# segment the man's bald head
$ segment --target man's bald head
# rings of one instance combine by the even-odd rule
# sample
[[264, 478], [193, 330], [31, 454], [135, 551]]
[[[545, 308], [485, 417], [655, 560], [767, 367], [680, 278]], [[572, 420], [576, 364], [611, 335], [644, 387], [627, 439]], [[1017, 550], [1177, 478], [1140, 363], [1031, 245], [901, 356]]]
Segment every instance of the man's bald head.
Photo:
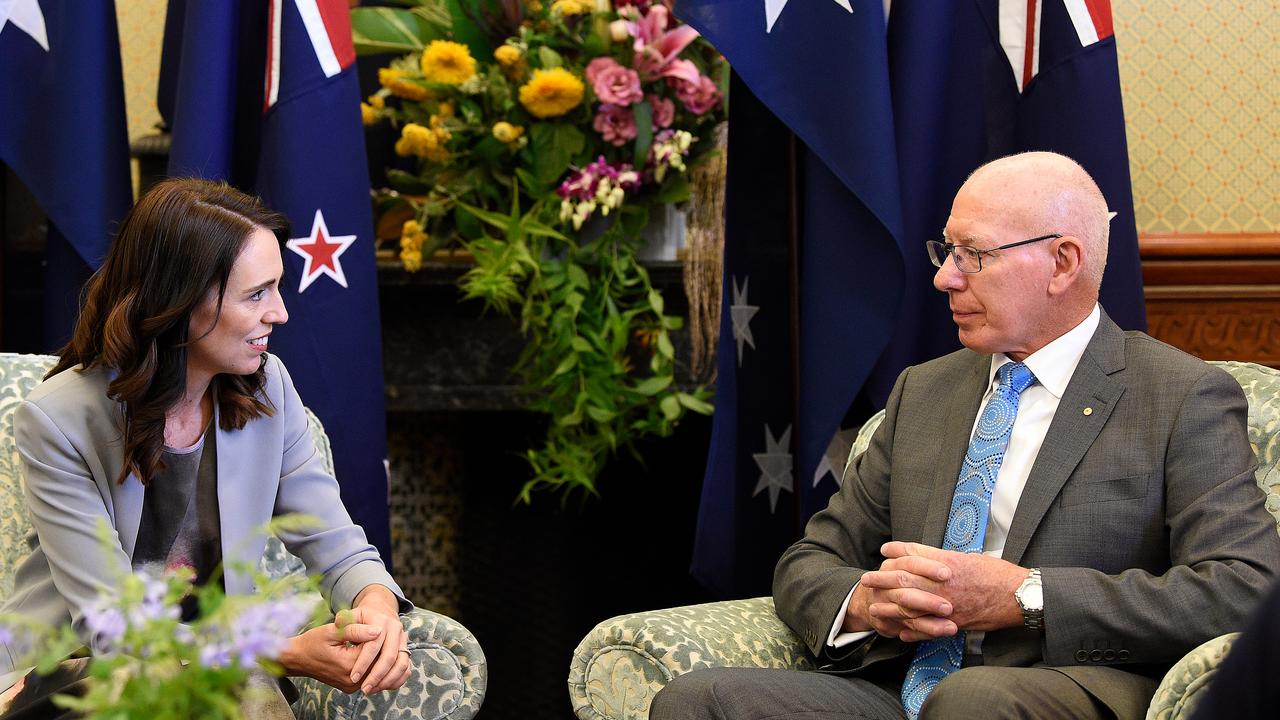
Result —
[[1096, 298], [1105, 267], [1109, 240], [1109, 213], [1105, 199], [1092, 177], [1075, 160], [1053, 152], [1028, 152], [998, 159], [980, 167], [968, 178], [961, 190], [979, 193], [1001, 208], [1008, 223], [1023, 230], [1027, 238], [1050, 232], [1078, 237], [1085, 248], [1081, 271], [1084, 287]]

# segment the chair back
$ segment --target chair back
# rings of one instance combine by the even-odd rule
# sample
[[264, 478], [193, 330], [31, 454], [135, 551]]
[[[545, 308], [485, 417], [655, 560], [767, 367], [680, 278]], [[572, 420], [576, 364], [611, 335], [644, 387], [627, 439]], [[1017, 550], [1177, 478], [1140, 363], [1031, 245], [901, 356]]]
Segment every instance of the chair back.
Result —
[[[12, 594], [15, 573], [19, 563], [32, 551], [27, 538], [31, 528], [22, 487], [21, 472], [13, 428], [13, 412], [56, 362], [57, 356], [7, 353], [0, 353], [0, 600]], [[301, 560], [289, 553], [278, 539], [271, 537], [268, 541], [260, 566], [274, 577], [304, 571]], [[332, 474], [333, 466], [331, 447], [319, 419], [307, 408], [306, 413], [317, 450], [321, 455], [326, 469]]]
[[[1221, 368], [1230, 374], [1242, 387], [1249, 406], [1248, 427], [1249, 440], [1259, 464], [1254, 478], [1265, 496], [1265, 507], [1276, 520], [1280, 532], [1280, 370], [1248, 362], [1226, 361], [1209, 361], [1211, 365]], [[848, 458], [850, 462], [868, 447], [872, 436], [886, 414], [881, 410], [868, 419], [859, 431]]]

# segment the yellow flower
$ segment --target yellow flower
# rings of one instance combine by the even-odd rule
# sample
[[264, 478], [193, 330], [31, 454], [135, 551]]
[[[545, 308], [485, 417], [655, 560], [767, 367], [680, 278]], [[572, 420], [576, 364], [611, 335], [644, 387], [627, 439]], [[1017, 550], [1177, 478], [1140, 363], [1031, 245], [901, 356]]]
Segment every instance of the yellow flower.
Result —
[[422, 53], [421, 64], [424, 77], [430, 82], [454, 85], [462, 84], [476, 74], [476, 62], [465, 45], [456, 42], [444, 40], [433, 40]]
[[417, 250], [402, 250], [400, 254], [400, 259], [407, 272], [416, 272], [421, 269], [423, 256], [421, 252]]
[[369, 104], [362, 102], [361, 107], [362, 123], [365, 125], [371, 125], [377, 122], [378, 118], [377, 110]]
[[494, 56], [498, 63], [506, 68], [514, 65], [520, 61], [521, 57], [521, 52], [517, 47], [510, 45], [503, 45], [494, 50]]
[[378, 72], [379, 82], [395, 96], [414, 101], [422, 101], [431, 97], [430, 91], [406, 79], [406, 71], [389, 68], [380, 68]]
[[401, 138], [396, 142], [395, 151], [399, 156], [418, 156], [435, 162], [442, 163], [449, 159], [449, 153], [445, 144], [452, 136], [445, 130], [428, 128], [415, 123], [408, 123], [402, 129]]
[[492, 133], [495, 138], [501, 142], [506, 143], [516, 142], [524, 134], [524, 128], [501, 120], [492, 127]]
[[375, 109], [381, 109], [385, 108], [385, 99], [380, 93], [376, 93], [369, 96], [367, 100], [368, 104]]
[[436, 114], [441, 118], [451, 118], [455, 116], [455, 109], [453, 104], [449, 102], [442, 102], [438, 105]]
[[550, 70], [535, 70], [531, 79], [519, 89], [519, 101], [533, 115], [539, 118], [560, 117], [581, 103], [585, 88], [583, 82], [570, 72], [562, 68], [555, 68]]
[[591, 3], [587, 0], [555, 0], [551, 8], [553, 13], [558, 13], [565, 16], [584, 14], [591, 11]]
[[543, 8], [541, 0], [526, 0], [525, 3], [526, 7], [530, 13], [539, 13]]

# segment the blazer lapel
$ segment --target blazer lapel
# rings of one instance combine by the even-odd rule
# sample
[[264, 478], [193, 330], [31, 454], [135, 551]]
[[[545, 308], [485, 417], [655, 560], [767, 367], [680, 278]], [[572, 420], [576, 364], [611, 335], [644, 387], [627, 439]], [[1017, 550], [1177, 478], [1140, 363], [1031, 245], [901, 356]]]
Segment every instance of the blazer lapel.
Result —
[[230, 594], [248, 594], [253, 592], [253, 578], [238, 566], [246, 564], [251, 568], [256, 567], [265, 546], [265, 536], [258, 530], [270, 519], [273, 503], [245, 495], [244, 488], [256, 488], [274, 498], [274, 489], [262, 481], [260, 467], [251, 434], [240, 431], [224, 431], [220, 425], [218, 406], [215, 398], [214, 422], [216, 430], [217, 486], [226, 591]]
[[990, 355], [976, 355], [971, 369], [958, 379], [957, 390], [952, 396], [946, 412], [938, 457], [938, 470], [935, 477], [923, 528], [921, 543], [941, 548], [960, 469], [966, 453], [981, 400], [990, 382]]
[[1104, 312], [1097, 331], [1087, 347], [1064, 393], [1030, 473], [1013, 517], [1002, 558], [1017, 565], [1041, 520], [1067, 480], [1100, 433], [1126, 386], [1113, 375], [1124, 368], [1124, 333]]

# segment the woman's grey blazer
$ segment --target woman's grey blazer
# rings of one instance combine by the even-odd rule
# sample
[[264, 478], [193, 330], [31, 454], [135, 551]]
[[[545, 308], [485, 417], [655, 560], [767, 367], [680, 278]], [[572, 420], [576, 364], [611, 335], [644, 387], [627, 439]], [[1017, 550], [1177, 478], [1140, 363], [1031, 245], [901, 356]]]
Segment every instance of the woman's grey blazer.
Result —
[[[21, 614], [51, 626], [72, 621], [79, 630], [83, 609], [106, 587], [115, 587], [122, 572], [129, 573], [146, 489], [132, 474], [122, 484], [116, 481], [123, 464], [122, 407], [105, 394], [112, 371], [98, 368], [83, 372], [77, 367], [66, 370], [36, 386], [14, 414], [14, 432], [24, 478], [25, 495], [34, 528], [33, 551], [17, 569], [14, 591], [1, 612]], [[349, 607], [360, 590], [371, 584], [383, 584], [400, 598], [403, 610], [409, 605], [360, 527], [354, 524], [342, 503], [336, 479], [326, 471], [313, 442], [302, 403], [282, 362], [269, 354], [264, 363], [266, 379], [263, 393], [274, 414], [255, 418], [239, 430], [222, 431], [215, 406], [218, 491], [226, 592], [243, 595], [255, 593], [252, 577], [240, 567], [255, 567], [264, 551], [266, 536], [257, 531], [274, 516], [300, 512], [319, 520], [313, 528], [280, 536], [286, 547], [303, 560], [309, 572], [322, 576], [322, 591], [334, 609]], [[0, 657], [0, 687], [22, 660], [22, 648], [6, 646]], [[96, 532], [102, 522], [111, 528], [113, 544], [106, 558]]]

